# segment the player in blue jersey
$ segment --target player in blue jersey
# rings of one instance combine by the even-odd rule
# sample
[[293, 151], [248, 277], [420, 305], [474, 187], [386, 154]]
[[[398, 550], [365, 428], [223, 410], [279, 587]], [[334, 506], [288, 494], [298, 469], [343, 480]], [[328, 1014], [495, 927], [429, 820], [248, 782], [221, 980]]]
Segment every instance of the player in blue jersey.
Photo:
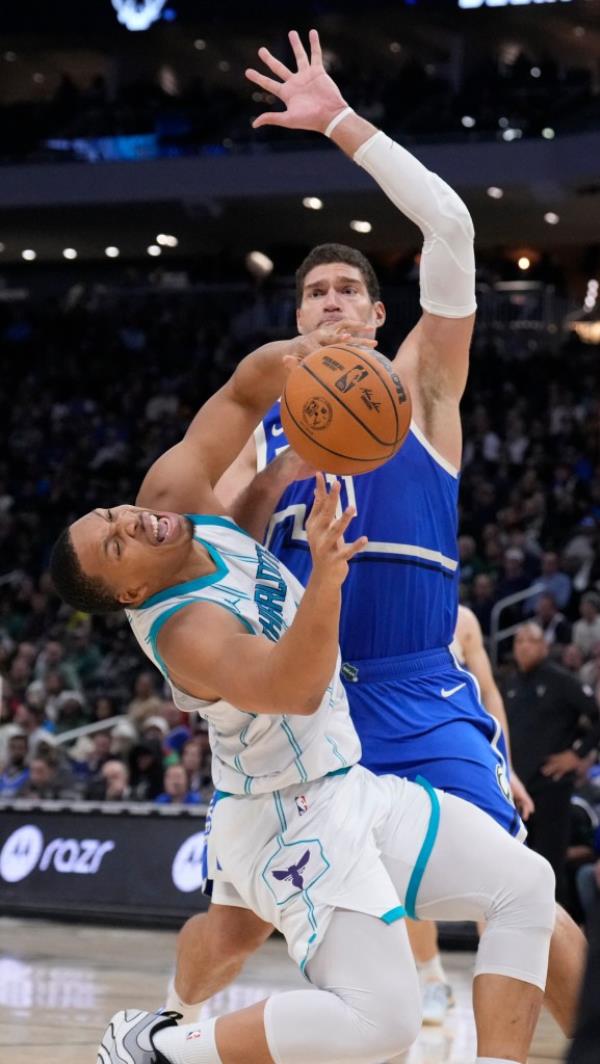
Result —
[[[343, 595], [341, 634], [345, 681], [353, 719], [362, 739], [364, 764], [377, 773], [393, 772], [414, 779], [419, 772], [441, 788], [474, 802], [518, 838], [526, 834], [510, 794], [506, 747], [498, 722], [483, 709], [474, 677], [460, 668], [448, 649], [455, 630], [458, 601], [457, 508], [462, 444], [459, 403], [467, 381], [469, 348], [475, 312], [473, 230], [468, 211], [455, 193], [407, 152], [349, 109], [331, 78], [297, 51], [299, 70], [295, 74], [263, 48], [259, 54], [274, 77], [249, 71], [250, 80], [285, 103], [286, 110], [260, 116], [254, 124], [322, 130], [321, 115], [331, 116], [326, 133], [377, 182], [400, 211], [420, 227], [424, 236], [420, 276], [423, 316], [399, 348], [395, 362], [412, 395], [414, 418], [409, 435], [399, 454], [379, 470], [362, 476], [342, 478], [342, 501], [357, 507], [357, 525], [369, 538], [369, 548], [353, 561]], [[236, 504], [237, 519], [260, 538], [267, 523], [266, 544], [304, 583], [311, 568], [304, 523], [312, 502], [312, 480], [295, 480], [298, 470], [293, 461], [271, 462], [286, 445], [276, 403], [219, 489], [231, 502], [258, 469], [260, 474]], [[297, 321], [300, 332], [347, 318], [376, 330], [386, 320], [376, 275], [363, 254], [341, 245], [324, 245], [313, 250], [297, 272]], [[195, 918], [182, 934], [172, 1005], [183, 1010], [213, 993], [238, 971], [244, 958], [268, 933], [251, 917], [216, 906], [208, 918]], [[565, 1031], [572, 1028], [584, 951], [583, 936], [561, 910], [552, 947], [547, 1002]], [[414, 945], [419, 956], [419, 930]]]
[[[272, 993], [267, 1000], [223, 1016], [177, 1026], [178, 1015], [126, 1009], [111, 1018], [98, 1052], [98, 1064], [317, 1064], [399, 1062], [416, 1036], [420, 1020], [419, 989], [403, 919], [407, 912], [431, 919], [487, 919], [475, 970], [478, 1064], [525, 1063], [542, 1000], [555, 913], [553, 873], [545, 859], [521, 846], [478, 808], [423, 781], [412, 782], [390, 774], [377, 777], [359, 764], [361, 749], [340, 675], [339, 630], [341, 591], [351, 559], [366, 546], [365, 536], [348, 543], [343, 536], [355, 513], [349, 506], [338, 517], [339, 483], [328, 492], [318, 473], [307, 533], [313, 564], [306, 590], [279, 560], [220, 511], [213, 486], [284, 385], [283, 352], [301, 354], [305, 341], [268, 346], [243, 361], [227, 384], [197, 413], [183, 440], [155, 462], [144, 481], [135, 504], [95, 509], [63, 531], [52, 552], [50, 569], [57, 591], [74, 607], [87, 612], [125, 611], [141, 649], [164, 675], [177, 705], [208, 720], [216, 791], [207, 850], [218, 910], [239, 906], [263, 928], [274, 925], [285, 935], [289, 953], [312, 983], [308, 990]], [[316, 331], [319, 340], [362, 332], [357, 322], [351, 328], [332, 324]]]

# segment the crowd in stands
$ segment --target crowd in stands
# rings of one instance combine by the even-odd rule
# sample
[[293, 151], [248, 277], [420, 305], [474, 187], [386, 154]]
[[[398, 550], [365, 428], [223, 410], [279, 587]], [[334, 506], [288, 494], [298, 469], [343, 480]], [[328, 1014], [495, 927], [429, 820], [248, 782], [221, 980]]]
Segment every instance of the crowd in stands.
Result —
[[[399, 54], [389, 53], [390, 41], [382, 41], [381, 52], [363, 53], [340, 42], [338, 58], [334, 35], [325, 56], [346, 98], [364, 116], [400, 138], [501, 138], [507, 129], [517, 130], [514, 136], [540, 136], [547, 126], [560, 132], [597, 126], [600, 115], [600, 97], [590, 69], [560, 65], [546, 54], [517, 51], [507, 63], [498, 56], [482, 56], [479, 65], [466, 50], [459, 79], [448, 57], [437, 62], [427, 61], [422, 42], [417, 50], [397, 45]], [[0, 108], [0, 159], [5, 161], [100, 158], [111, 149], [98, 143], [103, 138], [147, 138], [127, 147], [125, 140], [112, 148], [132, 157], [174, 156], [190, 153], [258, 149], [278, 143], [278, 130], [251, 130], [251, 118], [262, 108], [270, 109], [274, 97], [251, 90], [243, 76], [243, 67], [252, 60], [250, 46], [240, 45], [246, 62], [220, 61], [228, 76], [217, 83], [192, 73], [178, 75], [169, 64], [152, 80], [108, 85], [102, 75], [90, 73], [88, 85], [77, 83], [65, 73], [52, 98], [16, 101]]]
[[[122, 613], [92, 618], [66, 608], [53, 592], [46, 569], [50, 546], [64, 525], [91, 507], [132, 500], [145, 471], [158, 454], [180, 438], [195, 411], [248, 350], [284, 331], [284, 306], [290, 323], [290, 301], [274, 292], [258, 294], [250, 287], [236, 296], [236, 313], [230, 314], [231, 298], [207, 291], [200, 297], [116, 294], [0, 308], [0, 344], [5, 352], [0, 417], [8, 447], [0, 462], [0, 797], [61, 798], [195, 804], [210, 797], [210, 753], [204, 724], [179, 712], [164, 681], [143, 658]], [[502, 627], [532, 616], [540, 623], [554, 658], [600, 696], [600, 399], [595, 350], [571, 336], [559, 351], [531, 350], [514, 357], [513, 342], [478, 334], [474, 344], [471, 376], [463, 408], [465, 442], [460, 519], [461, 598], [473, 608], [488, 638], [493, 605], [511, 594], [532, 590], [502, 614]], [[66, 733], [91, 722], [101, 727], [73, 743], [60, 741]], [[600, 813], [600, 791], [590, 766], [587, 801]], [[510, 659], [510, 639], [500, 643], [500, 665]], [[380, 346], [390, 351], [396, 338], [389, 335]]]

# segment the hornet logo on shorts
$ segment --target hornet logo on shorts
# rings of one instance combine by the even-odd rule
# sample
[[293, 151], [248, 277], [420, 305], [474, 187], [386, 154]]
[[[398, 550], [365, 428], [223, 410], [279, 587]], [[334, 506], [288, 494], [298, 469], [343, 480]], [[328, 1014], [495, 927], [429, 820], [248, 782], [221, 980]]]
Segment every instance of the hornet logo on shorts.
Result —
[[307, 850], [296, 865], [292, 864], [289, 868], [282, 870], [273, 870], [271, 874], [278, 880], [292, 883], [292, 884], [302, 890], [304, 885], [303, 879], [302, 870], [308, 863], [310, 858], [310, 851]]
[[326, 857], [321, 842], [316, 839], [301, 839], [287, 844], [280, 838], [278, 842], [278, 848], [268, 861], [261, 875], [264, 882], [279, 907], [283, 906], [299, 895], [307, 892], [330, 869], [330, 863]]

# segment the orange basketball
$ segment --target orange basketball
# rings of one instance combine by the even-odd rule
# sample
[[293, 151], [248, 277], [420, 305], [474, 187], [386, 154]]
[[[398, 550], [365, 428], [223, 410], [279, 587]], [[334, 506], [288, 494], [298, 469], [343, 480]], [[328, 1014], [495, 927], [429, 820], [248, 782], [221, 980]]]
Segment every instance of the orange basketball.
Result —
[[411, 399], [389, 360], [378, 352], [345, 345], [326, 347], [314, 352], [293, 370], [287, 381], [281, 402], [281, 421], [290, 444], [303, 459], [321, 471], [337, 474], [359, 474], [377, 468], [396, 454], [408, 433], [411, 417]]

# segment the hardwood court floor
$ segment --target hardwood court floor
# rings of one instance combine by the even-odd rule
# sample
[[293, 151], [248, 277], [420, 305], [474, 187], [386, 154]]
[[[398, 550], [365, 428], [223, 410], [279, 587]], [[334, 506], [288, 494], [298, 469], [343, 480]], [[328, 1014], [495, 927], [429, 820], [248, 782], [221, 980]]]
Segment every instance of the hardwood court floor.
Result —
[[[171, 970], [175, 938], [174, 932], [94, 927], [0, 917], [0, 1061], [4, 1064], [95, 1064], [97, 1044], [107, 1021], [114, 1012], [124, 1007], [158, 1008], [163, 1002], [164, 990]], [[470, 1002], [472, 954], [450, 953], [443, 958], [454, 989], [456, 1004], [443, 1028], [424, 1028], [410, 1055], [410, 1064], [472, 1064], [475, 1058], [474, 1028]], [[245, 972], [233, 986], [207, 1004], [207, 1015], [242, 1007], [269, 995], [272, 991], [307, 986], [289, 959], [282, 941], [274, 938], [248, 964]], [[553, 1021], [544, 1012], [537, 1032], [529, 1064], [552, 1064], [563, 1059], [565, 1043]]]

